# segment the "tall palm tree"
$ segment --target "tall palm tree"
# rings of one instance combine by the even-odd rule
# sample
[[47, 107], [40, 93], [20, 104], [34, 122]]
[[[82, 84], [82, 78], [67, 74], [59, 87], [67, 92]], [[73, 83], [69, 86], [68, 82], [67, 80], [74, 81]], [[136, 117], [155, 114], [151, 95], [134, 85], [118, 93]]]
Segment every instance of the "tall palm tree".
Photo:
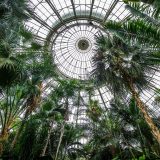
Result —
[[[131, 45], [128, 41], [128, 44], [120, 38], [114, 35], [108, 34], [105, 36], [101, 34], [96, 38], [97, 54], [95, 55], [97, 58], [99, 52], [103, 52], [104, 58], [103, 57], [103, 62], [105, 65], [105, 69], [103, 81], [97, 79], [98, 83], [102, 83], [107, 82], [108, 86], [113, 94], [116, 95], [122, 96], [126, 95], [128, 91], [131, 93], [137, 104], [137, 105], [142, 113], [154, 136], [160, 144], [160, 132], [158, 128], [154, 124], [152, 119], [147, 111], [147, 108], [140, 98], [139, 91], [143, 90], [145, 88], [154, 87], [150, 84], [149, 79], [149, 74], [155, 71], [157, 66], [159, 66], [160, 62], [160, 53], [153, 50], [146, 49], [148, 50], [143, 50], [143, 49], [137, 46]], [[93, 74], [96, 78], [96, 72], [93, 72]]]

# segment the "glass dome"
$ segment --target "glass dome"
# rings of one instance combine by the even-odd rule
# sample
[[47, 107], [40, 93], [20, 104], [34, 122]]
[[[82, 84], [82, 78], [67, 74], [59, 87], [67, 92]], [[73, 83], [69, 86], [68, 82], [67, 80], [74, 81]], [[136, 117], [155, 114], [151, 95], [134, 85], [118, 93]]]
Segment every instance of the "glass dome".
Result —
[[[128, 12], [124, 7], [124, 2], [116, 0], [108, 0], [110, 1], [102, 0], [57, 0], [59, 1], [51, 0], [31, 0], [31, 6], [36, 14], [26, 23], [26, 26], [31, 29], [41, 43], [45, 44], [47, 43], [52, 51], [57, 67], [57, 71], [64, 75], [68, 77], [84, 80], [88, 79], [90, 73], [92, 69], [92, 64], [91, 60], [94, 54], [94, 42], [95, 44], [94, 36], [97, 34], [99, 30], [103, 30], [101, 24], [108, 19], [119, 21], [124, 19], [129, 16]], [[79, 45], [84, 40], [88, 46], [87, 48], [82, 50]]]
[[[100, 32], [106, 33], [103, 27], [103, 23], [108, 20], [124, 21], [131, 17], [131, 13], [125, 9], [125, 5], [123, 1], [119, 0], [30, 0], [30, 4], [35, 13], [27, 23], [26, 21], [26, 27], [31, 30], [35, 37], [37, 41], [43, 45], [47, 46], [49, 50], [53, 57], [56, 68], [57, 73], [64, 78], [73, 79], [78, 79], [85, 83], [88, 79], [89, 81], [90, 73], [94, 67], [92, 64], [92, 58], [95, 53], [95, 36]], [[113, 97], [110, 92], [107, 85], [100, 88], [96, 87], [94, 92], [93, 99], [97, 99], [103, 107], [109, 107], [109, 102]], [[158, 116], [157, 114], [160, 109], [158, 108], [153, 108], [152, 106], [155, 95], [155, 89], [150, 89], [142, 92], [141, 97], [143, 98], [143, 102], [149, 106], [149, 109], [154, 116]], [[152, 79], [151, 83], [156, 87], [159, 87], [160, 75], [157, 71], [152, 76], [151, 74]], [[82, 91], [80, 94], [83, 99], [87, 99], [88, 95]], [[76, 114], [78, 109], [72, 110], [72, 114]], [[73, 105], [73, 100], [70, 100], [71, 108]], [[82, 102], [81, 107], [86, 107]]]

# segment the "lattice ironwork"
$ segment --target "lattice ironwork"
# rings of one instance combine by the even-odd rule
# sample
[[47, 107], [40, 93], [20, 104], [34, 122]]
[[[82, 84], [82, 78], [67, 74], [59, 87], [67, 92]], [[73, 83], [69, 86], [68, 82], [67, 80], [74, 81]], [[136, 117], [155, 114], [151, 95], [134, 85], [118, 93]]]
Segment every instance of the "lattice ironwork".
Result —
[[[57, 67], [57, 71], [66, 78], [73, 78], [83, 80], [89, 80], [89, 75], [92, 70], [92, 65], [91, 58], [93, 57], [95, 48], [94, 45], [95, 40], [94, 37], [99, 31], [99, 30], [103, 32], [102, 24], [107, 20], [124, 21], [126, 17], [130, 17], [129, 11], [125, 9], [125, 5], [123, 1], [117, 0], [30, 0], [31, 7], [34, 8], [35, 15], [31, 16], [31, 19], [26, 23], [26, 27], [31, 30], [34, 34], [37, 40], [43, 44], [48, 45]], [[149, 89], [151, 90], [146, 90], [141, 93], [144, 103], [146, 103], [154, 116], [160, 116], [157, 114], [160, 110], [160, 107], [153, 108], [153, 103], [155, 96], [155, 88], [159, 88], [160, 76], [160, 72], [158, 68], [157, 71], [151, 77], [151, 83], [156, 87]], [[98, 100], [103, 108], [108, 107], [110, 101], [113, 97], [110, 92], [106, 86], [99, 88], [95, 87], [94, 93], [92, 96], [93, 99]], [[80, 99], [78, 104], [74, 104], [72, 99], [69, 101], [70, 105], [71, 111], [71, 117], [71, 121], [74, 121], [74, 117], [77, 116], [78, 109], [85, 110], [86, 108], [86, 104], [88, 97], [87, 93], [85, 91], [81, 91], [79, 95]], [[78, 114], [83, 117], [84, 111]], [[78, 119], [79, 123], [83, 123], [85, 122]]]

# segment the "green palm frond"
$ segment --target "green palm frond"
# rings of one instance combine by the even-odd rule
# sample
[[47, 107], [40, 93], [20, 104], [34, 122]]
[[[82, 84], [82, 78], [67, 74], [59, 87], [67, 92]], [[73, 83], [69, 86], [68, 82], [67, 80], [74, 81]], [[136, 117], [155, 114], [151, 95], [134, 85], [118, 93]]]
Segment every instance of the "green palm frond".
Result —
[[1, 74], [0, 82], [0, 86], [6, 87], [4, 86], [10, 85], [20, 78], [20, 74], [19, 65], [18, 66], [19, 62], [13, 57], [5, 58], [1, 57], [3, 58], [0, 58], [0, 76]]
[[36, 50], [40, 50], [42, 47], [42, 45], [37, 42], [32, 42], [31, 45], [31, 49]]
[[158, 0], [124, 0], [125, 3], [131, 5], [137, 5], [137, 6], [142, 4], [138, 2], [143, 2], [143, 6], [144, 5], [148, 6], [148, 8], [152, 7], [153, 11], [152, 13], [152, 17], [156, 18], [154, 19], [159, 19], [160, 17], [160, 1]]
[[149, 65], [154, 66], [155, 64], [155, 66], [160, 64], [160, 51], [156, 52], [157, 51], [153, 52], [152, 53], [148, 55], [146, 54], [145, 62], [143, 63], [147, 63]]
[[160, 89], [158, 87], [155, 92], [156, 96], [155, 94], [155, 100], [154, 98], [155, 104], [160, 104]]
[[22, 36], [24, 39], [23, 41], [24, 43], [29, 41], [33, 39], [33, 37], [32, 33], [27, 30], [25, 30], [27, 29], [23, 27], [25, 26], [21, 26], [20, 29], [19, 33], [21, 37]]
[[[126, 94], [126, 90], [128, 90], [126, 78], [131, 78], [133, 82], [139, 91], [142, 91], [142, 89], [151, 87], [151, 85], [149, 81], [151, 79], [147, 76], [149, 75], [156, 71], [156, 67], [160, 64], [160, 57], [158, 49], [157, 51], [152, 49], [144, 49], [139, 46], [133, 45], [127, 42], [125, 44], [125, 40], [122, 40], [119, 36], [113, 35], [109, 35], [109, 32], [108, 35], [101, 35], [98, 37], [96, 37], [96, 39], [97, 53], [93, 58], [93, 62], [96, 66], [91, 74], [95, 80], [95, 81], [98, 85], [107, 84], [111, 92], [116, 94], [125, 96]], [[99, 60], [97, 56], [100, 52], [103, 56], [103, 59]], [[104, 67], [103, 68], [98, 65], [99, 62], [103, 63]], [[130, 28], [132, 29], [131, 25]], [[118, 22], [113, 22], [116, 23]]]
[[32, 12], [32, 10], [29, 5], [28, 0], [24, 0], [18, 1], [20, 0], [14, 0], [10, 1], [2, 0], [0, 4], [1, 11], [3, 12], [3, 18], [5, 18], [7, 20], [13, 20], [11, 19], [10, 19], [13, 15], [15, 19], [16, 17], [18, 21], [25, 20], [27, 20], [29, 18], [28, 14]]
[[132, 3], [134, 4], [131, 3], [130, 5], [128, 4], [124, 7], [132, 13], [132, 15], [137, 16], [140, 18], [142, 18], [144, 20], [150, 22], [148, 23], [153, 23], [155, 25], [159, 25], [160, 23], [155, 19], [147, 14], [150, 10], [150, 8], [145, 6], [144, 5], [142, 9], [142, 6], [138, 3]]
[[14, 70], [15, 66], [15, 62], [13, 61], [9, 58], [0, 58], [0, 68], [5, 68], [8, 69], [6, 68], [11, 69], [13, 68]]
[[131, 20], [127, 22], [121, 23], [122, 22], [108, 21], [105, 25], [106, 30], [111, 30], [109, 31], [113, 32], [123, 39], [128, 38], [126, 39], [131, 40], [134, 42], [132, 43], [137, 43], [146, 45], [147, 44], [151, 46], [159, 47], [160, 43], [160, 29], [154, 25], [153, 25], [150, 23], [143, 21], [145, 20], [138, 19], [136, 20]]

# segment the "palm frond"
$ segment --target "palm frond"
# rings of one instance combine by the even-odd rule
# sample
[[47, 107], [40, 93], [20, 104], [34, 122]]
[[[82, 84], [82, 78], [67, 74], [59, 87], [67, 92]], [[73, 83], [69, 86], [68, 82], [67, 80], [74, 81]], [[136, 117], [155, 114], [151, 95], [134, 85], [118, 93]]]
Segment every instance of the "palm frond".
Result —
[[145, 7], [144, 5], [142, 9], [142, 6], [138, 3], [130, 3], [132, 4], [127, 4], [125, 7], [126, 9], [130, 11], [132, 15], [137, 16], [142, 19], [149, 22], [150, 23], [151, 23], [158, 26], [160, 24], [157, 20], [150, 16], [146, 13], [145, 13], [147, 9], [150, 10], [148, 8], [150, 7]]
[[153, 47], [159, 47], [160, 43], [160, 29], [154, 25], [150, 23], [143, 21], [145, 20], [138, 19], [136, 20], [131, 20], [127, 22], [121, 23], [122, 22], [108, 21], [105, 25], [106, 30], [110, 30], [112, 32], [116, 34], [123, 39], [127, 38], [126, 42], [128, 40], [134, 41], [132, 42], [134, 43], [138, 43], [144, 45], [148, 44]]

